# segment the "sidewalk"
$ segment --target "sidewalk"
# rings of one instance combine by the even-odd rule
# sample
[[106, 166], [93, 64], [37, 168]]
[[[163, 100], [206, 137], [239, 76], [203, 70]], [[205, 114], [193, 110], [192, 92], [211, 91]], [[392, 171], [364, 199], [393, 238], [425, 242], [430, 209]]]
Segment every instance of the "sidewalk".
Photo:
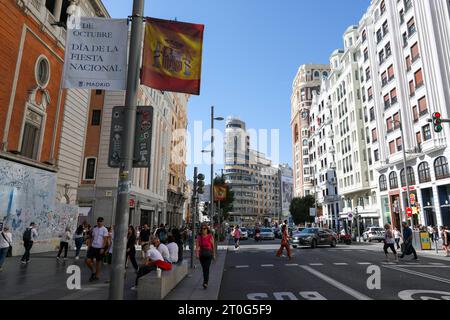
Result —
[[[195, 258], [194, 263], [194, 269], [189, 269], [189, 275], [183, 280], [166, 296], [165, 300], [217, 300], [219, 295], [223, 272], [228, 249], [228, 242], [221, 242], [218, 246], [218, 250], [216, 260], [212, 262], [210, 270], [210, 276], [209, 285], [206, 290], [202, 287], [203, 281], [203, 275], [201, 266], [199, 260]], [[190, 255], [187, 259], [190, 268]]]

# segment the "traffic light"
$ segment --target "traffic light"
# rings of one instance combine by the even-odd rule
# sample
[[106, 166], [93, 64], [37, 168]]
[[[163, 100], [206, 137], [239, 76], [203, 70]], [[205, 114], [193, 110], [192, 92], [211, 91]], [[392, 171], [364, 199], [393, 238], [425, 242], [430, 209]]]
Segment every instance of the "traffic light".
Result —
[[433, 120], [434, 130], [437, 134], [438, 133], [442, 132], [443, 129], [442, 124], [441, 113], [437, 112], [436, 112], [434, 113], [433, 114]]
[[201, 173], [197, 175], [197, 180], [198, 178], [197, 185], [197, 193], [200, 194], [204, 194], [204, 188], [205, 184], [204, 179], [205, 181], [205, 176]]

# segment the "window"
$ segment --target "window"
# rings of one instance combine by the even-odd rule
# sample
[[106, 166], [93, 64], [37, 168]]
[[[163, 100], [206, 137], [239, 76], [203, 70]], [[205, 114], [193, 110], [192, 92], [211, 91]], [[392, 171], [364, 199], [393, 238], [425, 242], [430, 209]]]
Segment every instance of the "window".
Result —
[[446, 157], [441, 156], [435, 160], [434, 165], [436, 177], [437, 180], [442, 179], [450, 177], [448, 162]]
[[395, 145], [395, 141], [391, 141], [390, 143], [389, 141], [389, 146], [390, 154], [394, 154], [396, 151]]
[[371, 86], [368, 90], [368, 101], [371, 101], [373, 98], [373, 90]]
[[416, 141], [418, 146], [420, 147], [420, 146], [422, 142], [421, 132], [419, 131], [420, 132], [416, 132]]
[[398, 151], [402, 151], [402, 146], [403, 148], [402, 144], [402, 140], [401, 138], [397, 138], [396, 141], [397, 152]]
[[379, 183], [380, 191], [384, 191], [388, 190], [387, 181], [387, 180], [385, 175], [381, 175], [379, 179]]
[[412, 63], [411, 56], [407, 56], [406, 61], [407, 71], [410, 71], [411, 69]]
[[390, 95], [391, 99], [391, 103], [392, 105], [396, 104], [398, 100], [397, 99], [397, 92], [395, 87], [392, 91], [391, 89]]
[[403, 9], [399, 12], [401, 24], [405, 23], [404, 22], [404, 18], [405, 14]]
[[387, 109], [391, 106], [389, 94], [385, 95], [383, 99], [384, 101], [384, 108]]
[[393, 131], [393, 122], [392, 118], [388, 118], [386, 121], [387, 133], [388, 131], [388, 133]]
[[93, 110], [92, 114], [91, 125], [94, 126], [98, 126], [100, 125], [101, 117], [101, 110]]
[[374, 156], [375, 162], [379, 161], [379, 150], [375, 150], [374, 152]]
[[366, 81], [368, 81], [371, 77], [370, 68], [367, 68], [366, 71]]
[[400, 122], [399, 113], [395, 113], [397, 114], [394, 114], [393, 119], [394, 119], [393, 123], [394, 121], [394, 128], [396, 129], [400, 128]]
[[412, 79], [409, 83], [410, 97], [411, 95], [411, 97], [415, 95], [415, 87], [414, 82]]
[[422, 130], [424, 141], [427, 141], [431, 139], [432, 138], [431, 135], [430, 125], [429, 124], [422, 127]]
[[362, 33], [362, 41], [365, 42], [367, 38], [367, 33], [365, 29]]
[[419, 164], [418, 169], [419, 179], [419, 183], [424, 183], [429, 182], [431, 181], [431, 177], [429, 165], [427, 162], [423, 162]]
[[35, 66], [35, 77], [36, 81], [39, 86], [39, 87], [44, 88], [47, 86], [50, 79], [50, 65], [48, 59], [44, 56], [40, 56], [37, 60]]
[[396, 172], [391, 172], [389, 176], [389, 179], [390, 189], [397, 189], [398, 187], [398, 180]]
[[376, 142], [377, 140], [377, 133], [376, 129], [373, 129], [372, 132], [372, 142]]
[[368, 54], [368, 49], [367, 47], [364, 51], [364, 61], [367, 61], [369, 57]]
[[93, 180], [95, 179], [96, 163], [96, 158], [86, 158], [85, 163], [85, 167], [84, 180]]
[[422, 69], [420, 69], [416, 72], [415, 72], [414, 76], [416, 84], [416, 88], [418, 88], [422, 86], [423, 86], [423, 78]]
[[389, 22], [385, 21], [382, 26], [383, 32], [383, 36], [386, 36], [387, 35], [389, 31], [388, 27], [388, 23]]
[[408, 31], [408, 36], [411, 37], [416, 31], [415, 21], [413, 17], [412, 19], [410, 19], [407, 25]]
[[388, 42], [385, 47], [385, 50], [386, 58], [390, 57], [392, 53], [391, 48], [390, 42]]
[[[408, 183], [410, 186], [415, 184], [415, 178], [414, 171], [412, 167], [408, 167], [407, 169], [408, 177]], [[401, 186], [404, 187], [406, 186], [405, 173], [403, 168], [400, 172], [401, 180]]]
[[380, 14], [383, 15], [386, 10], [386, 8], [385, 1], [383, 0], [380, 5]]
[[383, 37], [382, 32], [382, 31], [383, 30], [379, 29], [376, 34], [377, 38], [377, 43], [380, 43]]
[[375, 119], [375, 112], [374, 108], [371, 108], [370, 111], [370, 121], [374, 121]]
[[390, 82], [394, 77], [394, 68], [392, 64], [388, 69], [388, 76]]
[[42, 122], [42, 116], [39, 114], [27, 108], [26, 113], [25, 124], [24, 126], [22, 139], [21, 154], [22, 155], [31, 159], [37, 160], [38, 158], [39, 145], [41, 132]]
[[420, 56], [419, 51], [418, 43], [415, 43], [411, 48], [412, 63], [416, 61]]
[[428, 113], [427, 105], [427, 101], [425, 96], [418, 100], [419, 108], [419, 116], [422, 116]]
[[417, 106], [415, 106], [412, 108], [413, 112], [413, 116], [414, 122], [417, 122], [419, 119], [418, 109]]
[[384, 51], [383, 50], [379, 52], [379, 63], [380, 65], [384, 63], [385, 59]]
[[387, 77], [387, 73], [385, 72], [383, 72], [381, 76], [382, 84], [383, 88], [386, 84], [387, 86], [388, 81]]

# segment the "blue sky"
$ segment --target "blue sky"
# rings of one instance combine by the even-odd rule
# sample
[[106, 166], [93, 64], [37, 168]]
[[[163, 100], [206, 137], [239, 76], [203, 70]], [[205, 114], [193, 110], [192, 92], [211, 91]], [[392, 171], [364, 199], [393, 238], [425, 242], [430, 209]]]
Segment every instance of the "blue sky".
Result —
[[[192, 133], [194, 121], [203, 121], [204, 130], [209, 127], [210, 106], [214, 104], [217, 116], [238, 116], [246, 122], [248, 128], [259, 129], [280, 129], [280, 162], [292, 164], [290, 120], [290, 99], [293, 79], [300, 65], [306, 63], [328, 63], [330, 54], [337, 48], [342, 48], [342, 36], [348, 26], [358, 23], [371, 0], [276, 0], [146, 0], [145, 15], [159, 18], [205, 24], [203, 56], [201, 96], [192, 96], [188, 108], [189, 129]], [[102, 0], [113, 18], [123, 18], [131, 14], [133, 0]], [[209, 168], [206, 164], [199, 167], [209, 178]], [[187, 171], [188, 179], [192, 179], [193, 166], [189, 166]], [[224, 123], [217, 122], [216, 127], [224, 130]], [[208, 141], [205, 141], [203, 147], [208, 149]]]

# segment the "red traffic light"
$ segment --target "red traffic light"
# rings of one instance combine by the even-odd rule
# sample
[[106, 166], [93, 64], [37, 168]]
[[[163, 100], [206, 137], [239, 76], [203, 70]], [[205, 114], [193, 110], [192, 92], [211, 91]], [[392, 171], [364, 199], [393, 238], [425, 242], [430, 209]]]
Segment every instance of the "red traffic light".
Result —
[[433, 118], [441, 118], [441, 114], [442, 113], [437, 112], [433, 113]]

